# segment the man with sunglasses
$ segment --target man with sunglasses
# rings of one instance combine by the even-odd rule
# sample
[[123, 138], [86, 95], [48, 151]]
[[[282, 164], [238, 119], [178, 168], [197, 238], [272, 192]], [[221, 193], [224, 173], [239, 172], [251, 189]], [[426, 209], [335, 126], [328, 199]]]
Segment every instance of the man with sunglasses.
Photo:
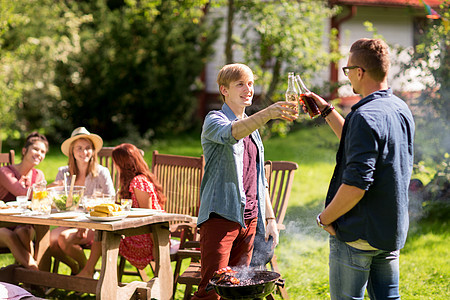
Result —
[[392, 89], [388, 87], [387, 76], [390, 65], [388, 47], [384, 41], [377, 39], [359, 39], [351, 47], [347, 65], [342, 71], [350, 80], [354, 93], [362, 95], [362, 99], [352, 107], [345, 120], [327, 101], [312, 93], [308, 95], [314, 98], [326, 121], [340, 140], [335, 169], [330, 184], [325, 203], [325, 208], [316, 218], [317, 224], [330, 234], [329, 278], [331, 299], [363, 299], [366, 287], [371, 299], [399, 299], [399, 250], [404, 246], [409, 225], [408, 212], [408, 187], [412, 170], [413, 154], [414, 119], [405, 102], [393, 94]]

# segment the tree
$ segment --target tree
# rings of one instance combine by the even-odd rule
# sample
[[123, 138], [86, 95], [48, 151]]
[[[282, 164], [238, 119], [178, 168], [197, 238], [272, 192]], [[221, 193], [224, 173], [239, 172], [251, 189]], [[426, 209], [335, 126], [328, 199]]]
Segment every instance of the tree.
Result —
[[56, 124], [65, 122], [65, 117], [59, 109], [65, 103], [61, 100], [59, 88], [54, 85], [55, 73], [55, 66], [58, 61], [65, 61], [69, 53], [80, 51], [77, 44], [78, 26], [85, 21], [86, 16], [78, 16], [70, 11], [63, 1], [41, 0], [34, 1], [2, 1], [2, 28], [0, 38], [0, 62], [1, 66], [0, 79], [0, 84], [2, 92], [0, 95], [2, 139], [8, 138], [17, 139], [28, 134], [29, 131], [38, 129], [45, 134], [57, 134], [54, 128]]
[[420, 79], [425, 87], [420, 96], [411, 104], [415, 112], [416, 132], [416, 150], [415, 148], [416, 161], [424, 160], [429, 162], [434, 161], [448, 160], [448, 157], [444, 160], [445, 153], [450, 153], [450, 141], [448, 137], [450, 130], [450, 107], [449, 103], [450, 95], [450, 41], [448, 37], [448, 21], [450, 18], [450, 2], [446, 0], [440, 7], [439, 12], [442, 18], [436, 20], [428, 19], [420, 35], [420, 41], [417, 46], [409, 51], [411, 59], [403, 67], [403, 72], [406, 73], [412, 70], [416, 70], [416, 78]]
[[284, 92], [286, 81], [281, 76], [288, 71], [294, 71], [302, 74], [303, 79], [308, 82], [318, 71], [328, 66], [332, 57], [327, 47], [323, 45], [326, 22], [324, 21], [334, 13], [327, 5], [327, 1], [314, 1], [310, 0], [298, 1], [282, 0], [278, 1], [252, 1], [237, 1], [237, 6], [244, 20], [243, 24], [245, 28], [242, 37], [238, 42], [244, 51], [246, 60], [252, 66], [263, 85], [262, 94], [264, 100], [277, 101], [284, 94], [280, 90], [281, 86]]
[[[237, 27], [244, 28], [240, 36], [233, 35], [231, 26], [227, 26], [227, 38], [225, 52], [228, 64], [232, 58], [232, 49], [238, 46], [244, 54], [244, 60], [253, 70], [258, 79], [257, 85], [261, 87], [258, 103], [246, 111], [251, 114], [254, 110], [258, 110], [284, 98], [284, 94], [287, 84], [287, 72], [292, 71], [302, 74], [303, 80], [311, 85], [311, 79], [321, 70], [329, 66], [331, 61], [337, 61], [340, 57], [335, 48], [324, 46], [324, 40], [326, 21], [338, 8], [328, 8], [327, 1], [297, 0], [292, 1], [286, 0], [273, 1], [241, 0], [227, 0], [219, 3], [228, 8], [227, 19], [227, 24], [239, 23]], [[269, 122], [270, 131], [285, 134], [289, 129], [290, 124], [278, 121]], [[335, 36], [332, 33], [329, 37], [330, 43], [334, 42]]]
[[2, 19], [8, 20], [0, 32], [2, 71], [0, 75], [0, 84], [4, 90], [0, 100], [2, 126], [10, 137], [38, 128], [58, 143], [77, 126], [87, 126], [91, 131], [101, 134], [106, 140], [125, 138], [131, 142], [137, 142], [143, 137], [149, 137], [155, 132], [162, 134], [192, 127], [192, 113], [195, 109], [197, 100], [195, 94], [200, 87], [198, 78], [212, 50], [212, 44], [217, 36], [219, 19], [215, 22], [205, 22], [208, 0], [173, 1], [151, 0], [98, 0], [92, 1], [37, 0], [19, 2], [7, 1], [8, 5], [2, 7]]
[[[100, 0], [86, 8], [93, 12], [93, 20], [90, 31], [82, 41], [82, 53], [71, 57], [73, 64], [61, 65], [59, 70], [63, 75], [58, 83], [62, 90], [63, 97], [67, 99], [74, 116], [103, 134], [106, 139], [136, 135], [148, 138], [156, 132], [160, 134], [182, 130], [192, 125], [192, 114], [196, 108], [195, 92], [197, 88], [198, 77], [212, 52], [212, 44], [217, 36], [217, 25], [204, 22], [206, 0], [184, 2], [172, 1], [153, 1], [127, 2], [112, 10]], [[79, 74], [79, 82], [70, 81], [74, 74]]]

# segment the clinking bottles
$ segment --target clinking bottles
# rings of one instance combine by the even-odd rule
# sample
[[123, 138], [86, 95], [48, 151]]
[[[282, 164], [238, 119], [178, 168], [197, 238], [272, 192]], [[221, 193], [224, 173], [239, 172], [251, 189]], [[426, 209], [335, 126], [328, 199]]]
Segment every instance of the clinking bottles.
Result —
[[307, 109], [308, 112], [311, 118], [311, 119], [317, 117], [321, 113], [315, 101], [312, 97], [306, 96], [307, 93], [311, 92], [307, 89], [299, 75], [295, 75], [295, 81], [297, 84], [300, 95], [300, 98], [303, 103]]

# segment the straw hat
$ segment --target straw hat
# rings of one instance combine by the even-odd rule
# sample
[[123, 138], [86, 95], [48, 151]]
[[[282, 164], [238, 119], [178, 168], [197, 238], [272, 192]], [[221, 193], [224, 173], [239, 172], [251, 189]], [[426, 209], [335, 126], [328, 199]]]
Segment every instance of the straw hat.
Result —
[[103, 141], [101, 137], [95, 134], [91, 134], [85, 127], [78, 127], [72, 132], [71, 137], [63, 142], [61, 146], [61, 150], [64, 155], [69, 156], [69, 150], [71, 143], [78, 139], [83, 138], [91, 140], [94, 146], [94, 151], [97, 152], [101, 149], [103, 145]]

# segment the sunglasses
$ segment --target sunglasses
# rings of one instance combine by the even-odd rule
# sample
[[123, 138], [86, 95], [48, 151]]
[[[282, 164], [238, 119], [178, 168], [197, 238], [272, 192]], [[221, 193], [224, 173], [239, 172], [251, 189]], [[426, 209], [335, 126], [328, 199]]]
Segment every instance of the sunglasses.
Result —
[[347, 66], [342, 68], [344, 75], [348, 77], [349, 70], [352, 69], [360, 68], [364, 73], [365, 71], [365, 69], [361, 67], [357, 66]]

